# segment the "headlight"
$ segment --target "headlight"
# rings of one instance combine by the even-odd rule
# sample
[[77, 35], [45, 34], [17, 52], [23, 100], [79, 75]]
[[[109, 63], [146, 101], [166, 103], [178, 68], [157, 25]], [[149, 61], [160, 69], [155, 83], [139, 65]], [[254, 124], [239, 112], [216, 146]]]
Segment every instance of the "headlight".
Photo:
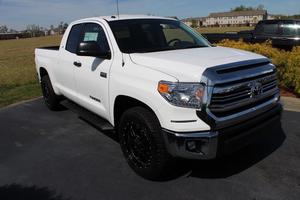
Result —
[[158, 92], [171, 104], [176, 106], [189, 108], [200, 109], [202, 105], [202, 99], [204, 95], [205, 87], [203, 84], [197, 83], [186, 83], [174, 82], [160, 81], [158, 85]]

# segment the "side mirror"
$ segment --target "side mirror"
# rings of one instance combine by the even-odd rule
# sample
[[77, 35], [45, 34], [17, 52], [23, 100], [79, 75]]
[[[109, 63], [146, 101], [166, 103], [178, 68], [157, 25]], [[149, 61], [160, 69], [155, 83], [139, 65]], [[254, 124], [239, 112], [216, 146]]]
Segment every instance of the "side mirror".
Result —
[[111, 57], [111, 53], [108, 51], [103, 51], [100, 47], [97, 42], [93, 41], [89, 41], [87, 42], [81, 42], [78, 47], [77, 51], [77, 55], [82, 56], [89, 56], [96, 57], [104, 59], [110, 59]]

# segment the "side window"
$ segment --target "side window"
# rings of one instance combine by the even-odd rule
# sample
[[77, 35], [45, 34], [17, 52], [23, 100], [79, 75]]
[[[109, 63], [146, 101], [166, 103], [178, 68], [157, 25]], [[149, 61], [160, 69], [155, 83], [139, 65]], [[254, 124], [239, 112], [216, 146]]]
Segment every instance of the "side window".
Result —
[[263, 32], [263, 28], [264, 24], [260, 22], [260, 24], [259, 22], [255, 28], [255, 33], [258, 34], [262, 34]]
[[77, 48], [79, 39], [80, 39], [80, 36], [82, 28], [82, 24], [77, 24], [79, 25], [74, 25], [71, 30], [69, 34], [66, 46], [66, 50], [72, 53], [76, 53]]
[[263, 31], [265, 34], [273, 34], [271, 35], [275, 34], [278, 34], [278, 24], [276, 23], [272, 23], [268, 24], [264, 24]]
[[84, 28], [82, 40], [84, 42], [93, 41], [97, 42], [100, 47], [103, 51], [110, 51], [109, 46], [105, 33], [103, 29], [100, 25], [93, 23], [87, 23]]

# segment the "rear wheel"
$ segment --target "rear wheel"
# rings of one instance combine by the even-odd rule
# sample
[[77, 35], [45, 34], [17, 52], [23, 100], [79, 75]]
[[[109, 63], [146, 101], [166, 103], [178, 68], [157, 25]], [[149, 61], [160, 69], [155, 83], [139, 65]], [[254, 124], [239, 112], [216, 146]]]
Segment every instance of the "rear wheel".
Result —
[[124, 155], [128, 163], [133, 170], [139, 175], [145, 178], [152, 180], [158, 180], [165, 179], [168, 175], [169, 170], [174, 162], [174, 158], [168, 153], [165, 146], [163, 137], [161, 133], [161, 128], [157, 118], [154, 113], [142, 107], [137, 107], [127, 110], [122, 116], [119, 125], [118, 129], [119, 137], [120, 144]]
[[60, 99], [61, 98], [57, 95], [55, 93], [52, 86], [49, 76], [45, 75], [47, 76], [43, 76], [41, 80], [41, 87], [44, 100], [45, 103], [50, 110], [59, 110], [61, 107], [60, 103], [59, 105]]

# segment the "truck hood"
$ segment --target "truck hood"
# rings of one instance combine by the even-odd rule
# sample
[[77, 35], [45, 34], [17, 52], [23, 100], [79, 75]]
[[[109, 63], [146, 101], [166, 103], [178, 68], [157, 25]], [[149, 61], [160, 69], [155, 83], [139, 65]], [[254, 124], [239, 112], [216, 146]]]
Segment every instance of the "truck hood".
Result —
[[220, 47], [207, 47], [205, 48], [201, 48], [178, 50], [157, 52], [145, 53], [136, 53], [130, 54], [131, 59], [134, 63], [165, 73], [174, 77], [179, 81], [184, 82], [199, 82], [201, 79], [202, 73], [208, 68], [220, 65], [233, 63], [243, 61], [265, 58], [263, 56], [249, 52], [230, 48]]

